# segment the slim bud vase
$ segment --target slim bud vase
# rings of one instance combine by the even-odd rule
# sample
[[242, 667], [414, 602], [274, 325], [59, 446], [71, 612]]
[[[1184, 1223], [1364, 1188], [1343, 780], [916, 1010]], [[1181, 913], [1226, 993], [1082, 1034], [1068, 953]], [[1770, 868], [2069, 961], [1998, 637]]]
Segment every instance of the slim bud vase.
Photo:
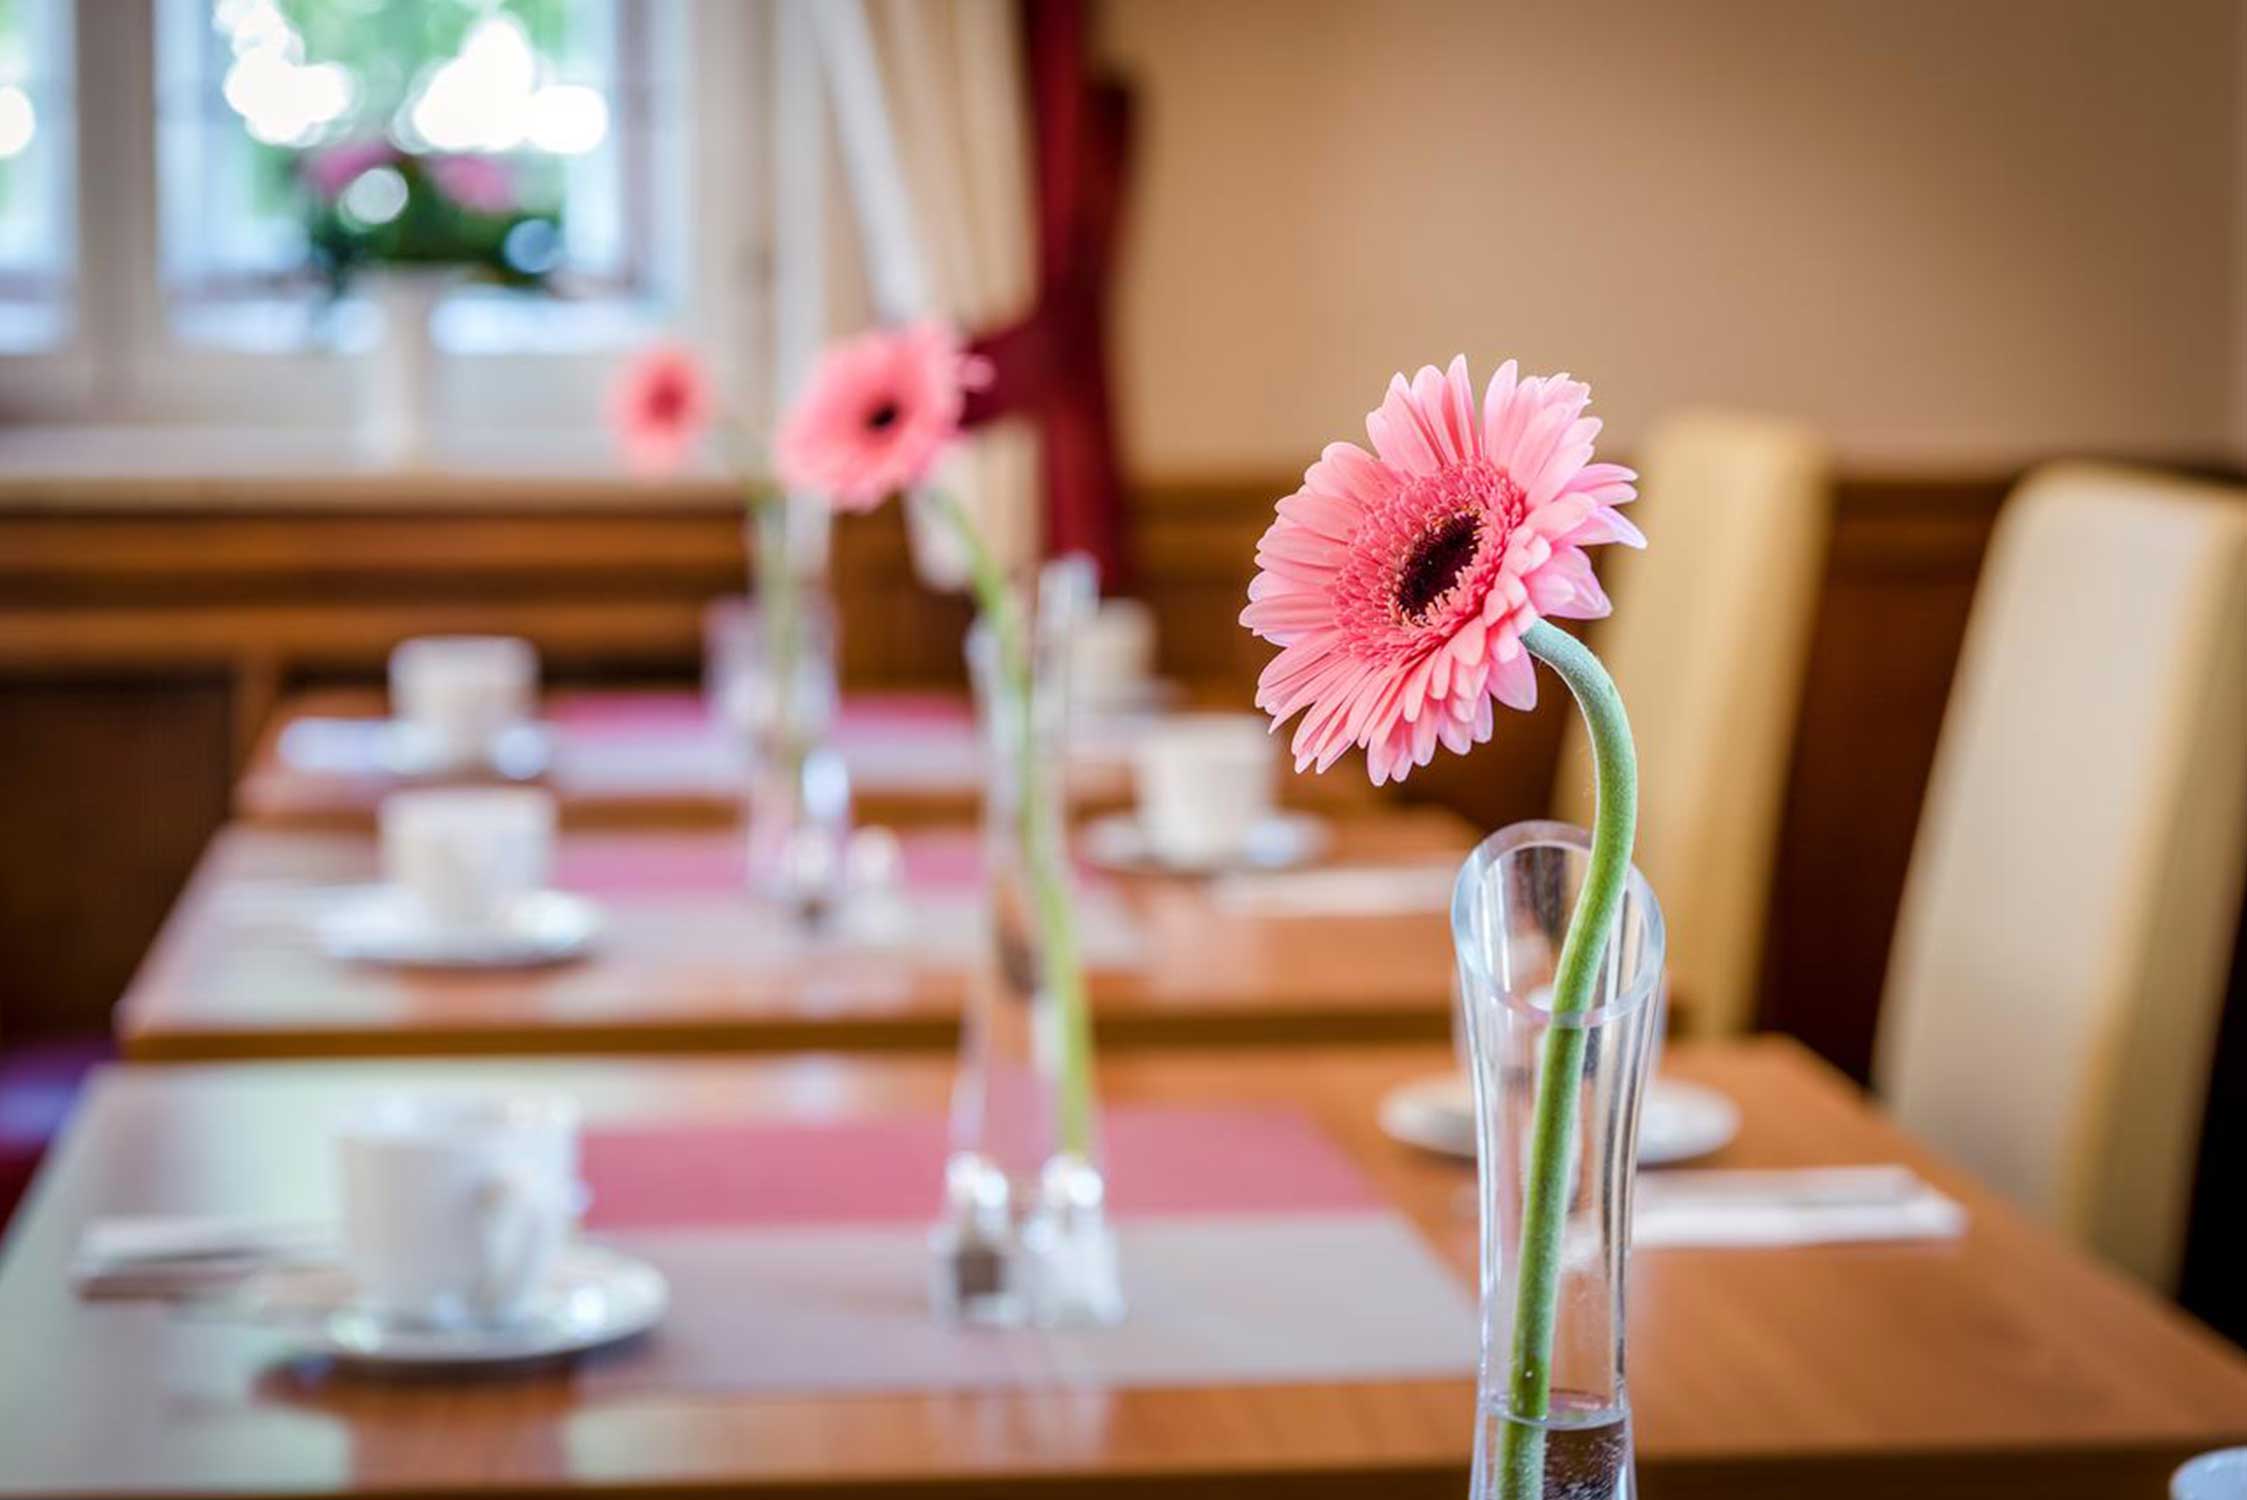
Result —
[[1026, 598], [1013, 599], [1005, 631], [980, 622], [971, 634], [968, 654], [985, 741], [984, 849], [990, 930], [988, 957], [971, 989], [955, 1091], [943, 1219], [935, 1232], [935, 1296], [941, 1311], [966, 1321], [996, 1324], [1082, 1325], [1114, 1322], [1123, 1315], [1115, 1236], [1107, 1210], [1090, 1073], [1090, 1034], [1076, 934], [1065, 798], [1068, 639], [1090, 595], [1078, 600], [1066, 574], [1049, 567], [1033, 613]]
[[751, 522], [756, 589], [745, 630], [751, 637], [751, 673], [735, 701], [748, 742], [747, 863], [753, 893], [810, 925], [823, 920], [841, 897], [845, 847], [851, 831], [851, 796], [847, 770], [831, 741], [838, 700], [837, 625], [825, 578], [826, 516], [820, 502], [791, 498], [759, 504]]
[[[1530, 821], [1499, 831], [1469, 856], [1455, 888], [1452, 922], [1478, 1126], [1481, 1245], [1482, 1342], [1472, 1500], [1631, 1500], [1637, 1493], [1625, 1360], [1625, 1286], [1641, 1103], [1664, 1019], [1664, 930], [1660, 909], [1639, 871], [1632, 869], [1588, 1006], [1565, 1016], [1551, 1010], [1555, 971], [1589, 861], [1590, 835], [1568, 824]], [[1540, 1158], [1563, 1164], [1566, 1179], [1535, 1187], [1532, 1164]], [[1550, 1299], [1521, 1296], [1524, 1277], [1536, 1281], [1542, 1268], [1556, 1290]]]

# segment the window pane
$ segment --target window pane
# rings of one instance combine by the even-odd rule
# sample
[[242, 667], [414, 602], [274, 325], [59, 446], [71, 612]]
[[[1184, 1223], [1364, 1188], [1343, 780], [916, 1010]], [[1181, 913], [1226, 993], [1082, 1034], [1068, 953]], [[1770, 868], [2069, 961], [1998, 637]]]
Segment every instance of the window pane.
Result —
[[0, 351], [38, 350], [64, 342], [69, 334], [75, 235], [74, 152], [68, 12], [66, 0], [0, 0]]
[[[666, 216], [634, 201], [651, 186], [630, 180], [652, 133], [669, 129], [673, 91], [656, 87], [649, 0], [160, 0], [157, 90], [163, 274], [176, 325], [191, 336], [267, 346], [325, 334], [350, 339], [351, 309], [330, 306], [360, 270], [399, 259], [484, 262], [496, 281], [538, 281], [569, 300], [643, 298], [659, 290], [650, 245]], [[455, 295], [438, 321], [440, 338], [483, 345], [567, 345], [570, 326], [593, 326], [583, 310], [478, 287]]]

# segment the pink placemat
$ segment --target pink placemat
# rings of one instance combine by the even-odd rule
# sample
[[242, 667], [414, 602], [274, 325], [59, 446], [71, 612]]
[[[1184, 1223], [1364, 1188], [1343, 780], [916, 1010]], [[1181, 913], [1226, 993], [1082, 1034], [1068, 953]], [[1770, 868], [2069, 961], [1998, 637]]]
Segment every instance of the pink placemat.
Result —
[[546, 704], [542, 717], [563, 733], [575, 738], [628, 737], [709, 733], [712, 725], [705, 700], [698, 692], [656, 692], [579, 693], [555, 699]]
[[[593, 1192], [587, 1227], [595, 1231], [771, 1227], [784, 1225], [923, 1224], [935, 1213], [948, 1145], [946, 1121], [933, 1115], [821, 1124], [766, 1123], [659, 1125], [588, 1132], [583, 1144], [585, 1177]], [[1328, 1213], [1373, 1210], [1380, 1203], [1353, 1163], [1299, 1110], [1251, 1108], [1195, 1109], [1146, 1107], [1110, 1110], [1103, 1119], [1111, 1202], [1119, 1219], [1204, 1214]]]

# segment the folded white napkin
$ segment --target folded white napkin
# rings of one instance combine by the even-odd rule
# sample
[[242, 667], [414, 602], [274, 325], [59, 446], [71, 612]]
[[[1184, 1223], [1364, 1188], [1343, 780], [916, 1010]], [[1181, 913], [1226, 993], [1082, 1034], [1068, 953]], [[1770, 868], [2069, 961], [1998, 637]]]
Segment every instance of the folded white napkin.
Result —
[[1965, 1209], [1901, 1165], [1774, 1170], [1662, 1170], [1641, 1174], [1636, 1188], [1632, 1239], [1636, 1248], [1749, 1248], [1956, 1238], [1965, 1231]]
[[73, 1288], [83, 1297], [159, 1297], [185, 1295], [223, 1285], [272, 1266], [321, 1263], [334, 1258], [333, 1232], [328, 1226], [226, 1216], [147, 1215], [109, 1217], [90, 1221], [83, 1229], [69, 1272]]
[[373, 774], [383, 768], [393, 729], [389, 721], [364, 718], [307, 717], [293, 721], [283, 729], [277, 746], [282, 762], [306, 773], [344, 776]]
[[1447, 911], [1458, 872], [1458, 861], [1391, 866], [1341, 866], [1286, 872], [1229, 875], [1212, 883], [1211, 898], [1219, 909], [1244, 915], [1291, 916], [1389, 915]]

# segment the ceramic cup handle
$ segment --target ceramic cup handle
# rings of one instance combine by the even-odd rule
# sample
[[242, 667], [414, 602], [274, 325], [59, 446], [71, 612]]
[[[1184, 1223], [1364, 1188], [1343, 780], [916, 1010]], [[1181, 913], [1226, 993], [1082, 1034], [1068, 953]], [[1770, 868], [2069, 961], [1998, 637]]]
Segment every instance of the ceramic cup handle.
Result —
[[531, 1283], [559, 1248], [570, 1219], [570, 1194], [538, 1174], [519, 1167], [495, 1169], [484, 1181], [478, 1195], [479, 1227], [482, 1261], [477, 1300], [479, 1313], [488, 1317], [504, 1315], [530, 1290]]

